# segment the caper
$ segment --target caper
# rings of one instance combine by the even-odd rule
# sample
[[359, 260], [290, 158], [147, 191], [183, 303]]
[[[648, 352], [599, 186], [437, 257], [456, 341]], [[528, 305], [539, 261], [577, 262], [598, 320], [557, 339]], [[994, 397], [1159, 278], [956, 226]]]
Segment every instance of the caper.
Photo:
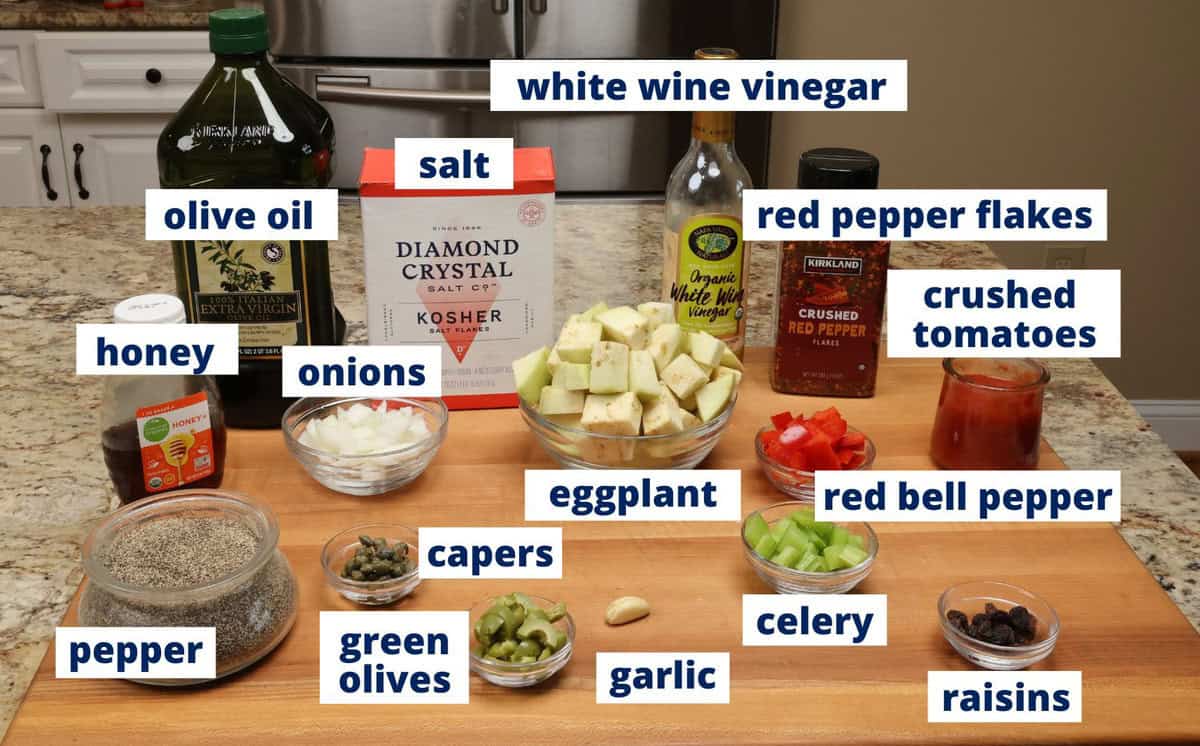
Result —
[[353, 557], [347, 560], [342, 573], [343, 577], [373, 581], [402, 577], [412, 569], [408, 559], [408, 545], [402, 541], [390, 546], [385, 538], [374, 538], [363, 535], [358, 538], [359, 544]]

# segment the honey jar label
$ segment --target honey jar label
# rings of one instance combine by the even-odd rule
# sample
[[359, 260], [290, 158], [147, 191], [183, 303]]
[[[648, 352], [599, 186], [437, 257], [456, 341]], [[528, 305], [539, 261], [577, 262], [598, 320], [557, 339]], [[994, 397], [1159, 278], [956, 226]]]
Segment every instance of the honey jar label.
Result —
[[172, 401], [138, 409], [135, 414], [141, 454], [144, 484], [148, 492], [154, 493], [176, 488], [212, 475], [215, 470], [215, 462], [209, 405], [206, 392], [202, 391]]

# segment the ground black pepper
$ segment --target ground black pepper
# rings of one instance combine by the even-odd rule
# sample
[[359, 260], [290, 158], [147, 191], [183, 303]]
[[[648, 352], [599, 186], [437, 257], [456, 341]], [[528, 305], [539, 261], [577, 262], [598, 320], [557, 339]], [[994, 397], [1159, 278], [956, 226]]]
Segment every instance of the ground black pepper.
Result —
[[[118, 534], [99, 556], [100, 562], [116, 580], [139, 588], [132, 594], [99, 582], [89, 582], [81, 600], [80, 621], [88, 626], [212, 626], [216, 628], [218, 677], [249, 665], [275, 646], [290, 628], [296, 609], [296, 585], [285, 557], [276, 550], [260, 568], [238, 578], [258, 552], [262, 540], [249, 525], [231, 518], [207, 516], [176, 515], [141, 522]], [[229, 578], [230, 586], [209, 591], [207, 587]]]

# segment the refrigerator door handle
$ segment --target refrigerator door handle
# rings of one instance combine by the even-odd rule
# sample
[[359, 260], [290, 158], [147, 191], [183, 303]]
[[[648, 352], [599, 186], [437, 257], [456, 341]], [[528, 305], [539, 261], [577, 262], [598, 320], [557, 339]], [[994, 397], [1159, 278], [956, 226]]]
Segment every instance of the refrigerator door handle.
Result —
[[490, 101], [490, 90], [432, 90], [401, 88], [377, 88], [356, 82], [348, 84], [344, 82], [335, 83], [324, 81], [317, 77], [315, 94], [318, 101], [357, 103], [386, 103], [405, 104], [409, 103], [459, 105], [488, 105]]
[[509, 0], [492, 0], [492, 10], [495, 15], [504, 15], [508, 13], [509, 9]]
[[529, 9], [531, 13], [538, 15], [542, 15], [546, 13], [548, 9], [548, 0], [529, 0]]

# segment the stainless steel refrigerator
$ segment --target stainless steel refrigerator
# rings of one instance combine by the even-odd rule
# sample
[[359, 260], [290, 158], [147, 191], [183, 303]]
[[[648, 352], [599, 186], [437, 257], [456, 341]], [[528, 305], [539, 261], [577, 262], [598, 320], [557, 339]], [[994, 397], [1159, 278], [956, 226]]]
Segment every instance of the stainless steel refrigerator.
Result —
[[[778, 0], [264, 0], [271, 27], [272, 52], [282, 70], [329, 109], [337, 128], [338, 158], [335, 186], [354, 188], [364, 147], [390, 147], [394, 137], [513, 137], [518, 145], [549, 146], [554, 150], [560, 193], [611, 195], [661, 194], [671, 168], [687, 147], [690, 123], [686, 113], [509, 113], [489, 111], [488, 60], [499, 58], [557, 59], [688, 58], [700, 46], [732, 46], [745, 58], [774, 58]], [[756, 184], [766, 184], [770, 120], [768, 113], [738, 114], [737, 147]]]

